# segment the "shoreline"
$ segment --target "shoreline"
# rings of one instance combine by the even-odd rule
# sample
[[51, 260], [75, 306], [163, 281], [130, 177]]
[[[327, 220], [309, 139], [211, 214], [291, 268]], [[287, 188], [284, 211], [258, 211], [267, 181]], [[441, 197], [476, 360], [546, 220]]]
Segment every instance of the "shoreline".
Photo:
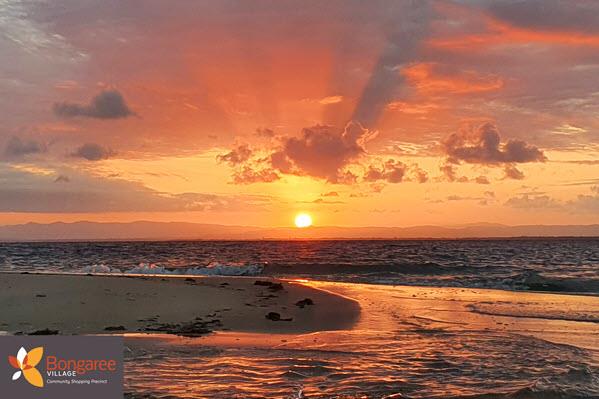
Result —
[[[128, 335], [177, 335], [185, 337], [203, 336], [212, 332], [224, 333], [289, 335], [341, 330], [354, 330], [367, 316], [367, 305], [361, 293], [365, 291], [395, 293], [411, 293], [402, 302], [434, 295], [443, 302], [456, 300], [465, 304], [466, 313], [514, 319], [543, 320], [595, 324], [599, 323], [599, 296], [587, 293], [507, 290], [482, 288], [392, 285], [246, 276], [213, 276], [122, 274], [96, 274], [41, 272], [0, 272], [0, 302], [6, 313], [0, 323], [0, 330], [13, 334], [49, 333], [68, 334], [97, 334], [118, 333]], [[531, 303], [538, 301], [545, 303], [549, 299], [554, 305], [557, 301], [568, 303], [570, 313], [585, 303], [596, 309], [579, 314], [546, 314]], [[516, 304], [523, 305], [523, 300], [527, 303], [526, 312], [518, 314]], [[266, 317], [271, 312], [279, 313], [277, 317]]]
[[354, 300], [296, 282], [267, 278], [192, 276], [167, 276], [52, 274], [30, 272], [25, 274], [19, 273], [0, 273], [0, 302], [3, 308], [3, 318], [0, 322], [0, 330], [15, 334], [93, 334], [116, 333], [163, 333], [187, 336], [201, 336], [214, 331], [285, 334], [350, 329], [360, 318], [360, 306]]
[[[185, 278], [204, 279], [217, 278], [228, 279], [226, 278], [239, 279], [268, 280], [285, 282], [297, 284], [306, 283], [332, 283], [364, 285], [399, 288], [404, 287], [423, 289], [455, 289], [478, 290], [492, 291], [512, 293], [525, 293], [591, 297], [599, 297], [599, 292], [589, 291], [543, 290], [536, 290], [532, 289], [524, 290], [501, 288], [469, 286], [447, 285], [441, 286], [435, 285], [403, 284], [386, 284], [375, 282], [360, 281], [356, 282], [352, 281], [334, 280], [323, 280], [316, 278], [305, 279], [304, 276], [295, 278], [282, 276], [262, 275], [247, 275], [231, 276], [211, 275], [189, 274], [171, 274], [133, 273], [121, 272], [123, 273], [79, 272], [41, 271], [37, 270], [31, 271], [1, 270], [0, 276], [5, 275], [41, 275], [64, 276], [89, 276], [135, 278], [151, 278], [176, 279]], [[337, 292], [332, 294], [339, 295]]]

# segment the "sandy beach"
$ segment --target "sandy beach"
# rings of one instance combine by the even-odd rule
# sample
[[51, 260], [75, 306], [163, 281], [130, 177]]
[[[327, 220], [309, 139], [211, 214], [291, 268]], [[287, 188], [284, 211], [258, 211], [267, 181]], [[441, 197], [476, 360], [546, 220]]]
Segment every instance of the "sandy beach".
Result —
[[124, 276], [96, 276], [4, 273], [0, 275], [0, 303], [2, 307], [0, 330], [15, 334], [47, 333], [54, 334], [128, 333], [132, 332], [169, 333], [190, 336], [203, 335], [215, 330], [244, 332], [303, 333], [326, 330], [348, 329], [358, 320], [360, 310], [357, 302], [325, 291], [290, 282], [281, 282], [269, 279], [223, 277], [195, 278]]
[[[525, 395], [535, 391], [553, 395], [550, 386], [576, 387], [574, 398], [597, 394], [595, 370], [599, 357], [599, 297], [465, 288], [391, 286], [299, 280], [295, 281], [249, 277], [188, 277], [26, 274], [4, 273], [0, 275], [0, 302], [3, 311], [0, 329], [10, 334], [124, 334], [126, 339], [126, 383], [128, 398], [163, 397], [273, 397], [318, 397], [319, 391], [356, 394], [367, 390], [378, 398], [400, 390], [416, 398], [420, 391], [451, 398], [483, 391], [501, 395]], [[505, 387], [506, 377], [513, 381]]]

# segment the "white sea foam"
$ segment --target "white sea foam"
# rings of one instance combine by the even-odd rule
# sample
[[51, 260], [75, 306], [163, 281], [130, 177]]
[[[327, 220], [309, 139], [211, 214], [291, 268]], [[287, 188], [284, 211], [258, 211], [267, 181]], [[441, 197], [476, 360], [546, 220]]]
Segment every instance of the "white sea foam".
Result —
[[117, 268], [113, 268], [109, 266], [102, 264], [83, 267], [80, 272], [85, 273], [123, 274], [184, 275], [225, 276], [253, 276], [261, 274], [263, 270], [263, 265], [255, 264], [227, 264], [214, 262], [204, 267], [182, 268], [169, 268], [151, 263], [141, 263], [137, 266], [124, 272]]
[[85, 273], [92, 273], [115, 274], [119, 274], [123, 272], [120, 269], [111, 267], [103, 264], [93, 264], [95, 265], [87, 266], [83, 267], [80, 271], [80, 272]]

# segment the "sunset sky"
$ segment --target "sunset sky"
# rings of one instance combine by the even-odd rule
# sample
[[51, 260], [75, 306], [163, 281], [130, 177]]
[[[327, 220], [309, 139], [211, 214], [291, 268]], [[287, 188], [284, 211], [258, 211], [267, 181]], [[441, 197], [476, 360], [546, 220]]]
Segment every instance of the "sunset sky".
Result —
[[83, 220], [102, 221], [155, 220], [265, 226], [291, 226], [297, 212], [309, 212], [317, 225], [370, 226], [452, 225], [485, 222], [509, 224], [599, 224], [599, 1], [121, 1], [38, 1], [0, 0], [0, 224]]

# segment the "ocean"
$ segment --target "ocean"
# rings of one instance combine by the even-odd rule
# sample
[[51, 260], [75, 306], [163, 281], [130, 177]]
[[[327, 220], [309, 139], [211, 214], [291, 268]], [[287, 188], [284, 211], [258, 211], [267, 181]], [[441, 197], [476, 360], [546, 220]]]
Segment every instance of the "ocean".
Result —
[[264, 241], [201, 241], [115, 242], [0, 243], [0, 271], [31, 271], [81, 273], [115, 273], [256, 276], [269, 276], [377, 284], [461, 287], [564, 292], [599, 293], [599, 238], [553, 238], [549, 239], [455, 240], [410, 240], [390, 241], [386, 240]]
[[[134, 335], [126, 337], [125, 397], [130, 399], [223, 398], [280, 398], [397, 399], [401, 398], [536, 399], [553, 398], [568, 399], [599, 398], [599, 239], [557, 238], [552, 239], [355, 241], [220, 241], [0, 243], [0, 270], [13, 272], [214, 275], [307, 279], [309, 285], [358, 300], [362, 309], [359, 323], [350, 331], [329, 331], [278, 337], [276, 343], [261, 343], [261, 337], [251, 345], [217, 345], [203, 339]], [[232, 334], [231, 342], [236, 342], [235, 333], [219, 332], [220, 337]], [[553, 295], [548, 293], [563, 293], [584, 295]], [[420, 289], [405, 286], [427, 286]]]

